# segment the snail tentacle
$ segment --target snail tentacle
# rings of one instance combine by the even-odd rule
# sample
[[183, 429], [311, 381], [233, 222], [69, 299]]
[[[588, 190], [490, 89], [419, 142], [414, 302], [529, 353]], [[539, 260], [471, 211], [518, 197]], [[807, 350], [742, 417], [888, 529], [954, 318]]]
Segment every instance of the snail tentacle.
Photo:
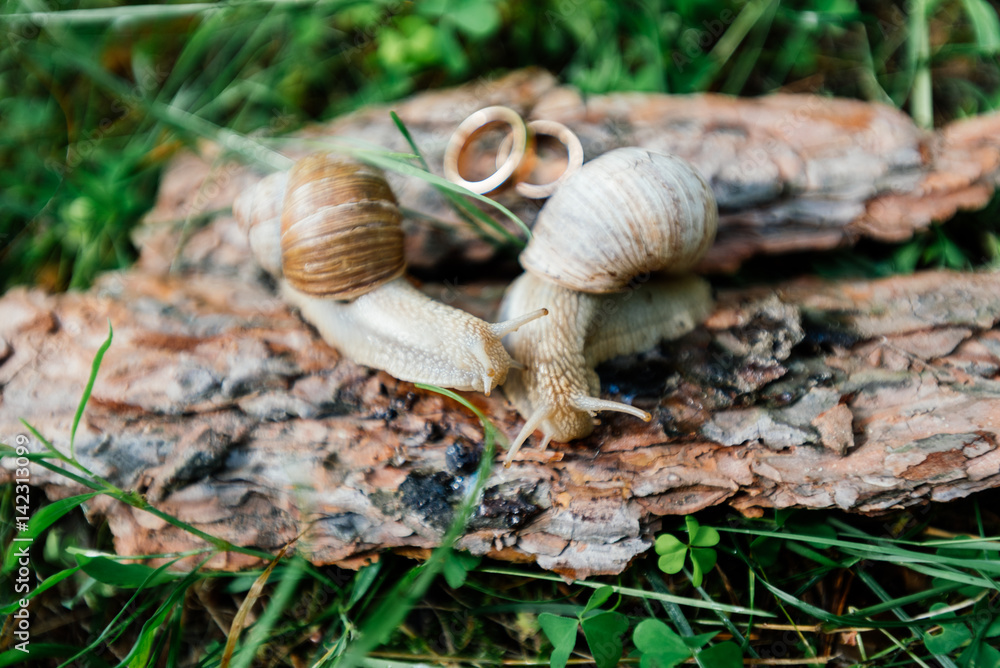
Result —
[[544, 316], [548, 314], [547, 308], [540, 308], [523, 315], [489, 325], [490, 330], [496, 336], [501, 338], [512, 332], [516, 331], [523, 325]]
[[621, 412], [632, 415], [646, 422], [650, 421], [652, 417], [648, 412], [625, 403], [588, 396], [574, 396], [569, 401], [570, 405], [579, 410], [592, 414], [601, 411]]

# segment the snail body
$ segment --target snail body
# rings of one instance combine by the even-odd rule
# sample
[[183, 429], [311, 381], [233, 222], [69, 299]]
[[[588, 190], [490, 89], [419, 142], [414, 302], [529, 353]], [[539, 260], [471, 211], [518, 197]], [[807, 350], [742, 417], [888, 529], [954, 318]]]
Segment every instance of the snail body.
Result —
[[280, 282], [283, 295], [320, 333], [326, 341], [357, 362], [386, 371], [398, 379], [488, 393], [505, 379], [513, 362], [500, 339], [529, 321], [546, 314], [541, 310], [500, 323], [489, 324], [461, 310], [436, 302], [418, 291], [405, 278], [399, 213], [394, 196], [379, 170], [336, 155], [318, 154], [299, 160], [287, 174], [272, 174], [241, 195], [234, 204], [234, 215], [247, 231], [250, 246], [260, 265]]
[[708, 315], [712, 303], [709, 285], [693, 275], [664, 281], [650, 279], [655, 271], [684, 272], [696, 263], [712, 244], [717, 224], [717, 208], [711, 189], [697, 172], [680, 158], [637, 148], [616, 149], [588, 163], [565, 183], [539, 213], [531, 241], [519, 259], [527, 271], [510, 286], [501, 307], [501, 316], [542, 304], [551, 315], [530, 333], [514, 334], [507, 339], [507, 348], [526, 368], [512, 371], [503, 391], [527, 420], [507, 453], [507, 465], [534, 430], [542, 430], [542, 449], [552, 439], [567, 441], [591, 434], [596, 411], [622, 411], [648, 421], [652, 417], [640, 408], [598, 398], [600, 383], [593, 366], [614, 356], [642, 351], [664, 338], [674, 338], [691, 330]]
[[304, 318], [313, 324], [326, 341], [346, 354], [355, 362], [386, 371], [400, 380], [425, 383], [462, 390], [480, 391], [488, 395], [492, 389], [506, 380], [512, 361], [500, 338], [539, 314], [494, 324], [488, 323], [463, 311], [435, 301], [415, 288], [404, 278], [398, 278], [348, 303], [318, 299], [285, 285], [283, 294], [288, 302], [297, 307]]

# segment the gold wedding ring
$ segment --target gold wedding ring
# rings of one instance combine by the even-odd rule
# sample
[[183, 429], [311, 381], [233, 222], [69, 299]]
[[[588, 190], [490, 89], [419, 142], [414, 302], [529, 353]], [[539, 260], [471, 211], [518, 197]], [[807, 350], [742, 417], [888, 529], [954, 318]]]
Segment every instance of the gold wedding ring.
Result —
[[[579, 138], [566, 126], [556, 121], [540, 120], [528, 122], [528, 128], [536, 137], [539, 135], [552, 136], [565, 146], [567, 151], [567, 164], [565, 169], [558, 178], [547, 183], [541, 184], [533, 184], [523, 180], [515, 184], [515, 191], [523, 197], [530, 199], [542, 199], [551, 196], [562, 183], [582, 166], [584, 159], [584, 152]], [[498, 147], [497, 160], [498, 165], [508, 159], [512, 147], [509, 134]]]
[[[461, 123], [450, 139], [444, 155], [444, 174], [449, 180], [478, 194], [488, 194], [497, 190], [507, 183], [516, 172], [527, 167], [525, 158], [530, 153], [533, 160], [534, 150], [529, 145], [532, 138], [524, 121], [516, 111], [502, 106], [492, 106], [480, 110], [472, 114]], [[469, 181], [459, 173], [459, 164], [465, 150], [475, 138], [496, 125], [508, 125], [511, 129], [512, 148], [507, 157], [492, 175], [480, 181]]]
[[[538, 120], [527, 123], [512, 109], [501, 106], [492, 106], [477, 111], [463, 121], [449, 140], [444, 157], [444, 174], [449, 180], [478, 194], [491, 194], [513, 181], [517, 193], [526, 198], [537, 199], [548, 197], [574, 172], [582, 166], [584, 157], [583, 148], [577, 136], [567, 126], [554, 121]], [[499, 125], [505, 125], [511, 128], [498, 147], [495, 163], [496, 172], [481, 181], [469, 181], [460, 174], [459, 166], [466, 150], [480, 134]], [[535, 135], [552, 136], [567, 148], [567, 166], [560, 176], [554, 180], [543, 184], [534, 184], [526, 182], [534, 168], [537, 157], [535, 146]]]

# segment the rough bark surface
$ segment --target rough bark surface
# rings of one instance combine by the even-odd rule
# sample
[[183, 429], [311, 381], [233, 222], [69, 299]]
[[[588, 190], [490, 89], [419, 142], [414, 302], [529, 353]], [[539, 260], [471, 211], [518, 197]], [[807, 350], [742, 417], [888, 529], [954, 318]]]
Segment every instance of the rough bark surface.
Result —
[[[386, 548], [430, 548], [438, 543], [481, 455], [482, 431], [475, 417], [455, 402], [345, 360], [277, 299], [231, 218], [220, 215], [180, 244], [181, 231], [164, 222], [221, 206], [254, 177], [242, 168], [223, 166], [208, 183], [206, 161], [181, 157], [166, 179], [136, 268], [104, 277], [90, 292], [53, 295], [17, 288], [0, 299], [0, 435], [4, 443], [25, 432], [21, 417], [65, 450], [79, 397], [110, 318], [116, 333], [76, 439], [76, 455], [90, 468], [123, 488], [140, 490], [158, 508], [231, 542], [274, 551], [308, 528], [299, 546], [315, 563], [359, 564]], [[543, 567], [574, 576], [618, 572], [648, 547], [658, 518], [725, 502], [747, 515], [789, 506], [871, 512], [957, 498], [1000, 483], [1000, 274], [931, 272], [876, 281], [793, 280], [781, 285], [722, 291], [709, 322], [687, 336], [638, 356], [616, 359], [600, 367], [604, 396], [628, 399], [655, 415], [648, 425], [627, 416], [605, 416], [593, 436], [495, 469], [461, 547], [503, 559], [536, 561]], [[478, 106], [501, 102], [569, 123], [584, 137], [589, 154], [624, 143], [689, 148], [728, 205], [727, 233], [768, 241], [748, 252], [793, 247], [813, 232], [836, 232], [832, 245], [860, 232], [892, 239], [986, 197], [996, 181], [993, 117], [967, 123], [924, 136], [893, 111], [853, 102], [782, 97], [747, 102], [711, 97], [612, 96], [587, 102], [538, 73], [520, 73], [498, 83], [418, 96], [396, 107], [424, 147], [443, 147], [449, 129]], [[475, 276], [457, 262], [489, 262], [494, 249], [460, 229], [413, 224], [410, 252], [417, 266], [448, 280], [423, 286], [436, 296], [488, 317], [501, 296], [506, 277], [452, 283], [450, 275]], [[99, 496], [86, 506], [92, 518], [106, 517], [122, 554], [175, 552], [199, 546], [201, 541], [144, 513]], [[748, 186], [750, 172], [725, 173], [756, 145], [778, 172], [779, 192]], [[365, 111], [334, 123], [340, 130], [365, 128], [365, 139], [401, 149], [381, 111]], [[499, 394], [469, 397], [507, 434], [515, 434], [522, 421]], [[31, 480], [54, 498], [84, 491], [70, 480], [34, 466]], [[980, 160], [950, 180], [934, 169], [958, 144]], [[399, 200], [446, 217], [433, 192], [405, 183]], [[832, 223], [818, 217], [831, 214], [832, 193], [863, 206]], [[866, 195], [883, 177], [856, 173], [874, 155], [891, 189]], [[247, 557], [220, 554], [211, 565], [228, 569], [248, 565]], [[714, 267], [730, 266], [746, 252], [716, 254]], [[801, 107], [804, 120], [777, 131]], [[10, 461], [4, 461], [0, 479], [11, 478]]]
[[[441, 175], [444, 150], [454, 129], [472, 112], [495, 103], [510, 106], [529, 119], [548, 119], [566, 123], [581, 139], [587, 160], [616, 147], [635, 145], [678, 154], [693, 163], [712, 185], [722, 212], [717, 242], [700, 268], [707, 271], [732, 271], [750, 256], [835, 248], [866, 237], [884, 241], [901, 241], [934, 222], [946, 220], [959, 210], [985, 206], [1000, 181], [1000, 113], [957, 122], [935, 133], [919, 130], [906, 115], [890, 107], [851, 100], [784, 94], [748, 99], [714, 95], [676, 96], [624, 93], [584, 98], [573, 88], [559, 85], [549, 73], [525, 69], [497, 80], [483, 80], [455, 89], [424, 93], [394, 104], [366, 109], [300, 133], [306, 140], [281, 143], [282, 152], [294, 158], [328, 144], [332, 137], [408, 152], [409, 146], [387, 113], [394, 109], [409, 129], [433, 171]], [[222, 158], [218, 150], [206, 148], [201, 156], [178, 158], [163, 180], [159, 204], [150, 217], [152, 238], [145, 241], [144, 250], [168, 263], [174, 259], [178, 235], [170, 233], [171, 223], [229, 206], [235, 196], [262, 174]], [[426, 181], [389, 174], [402, 206], [435, 219], [436, 225], [412, 216], [405, 222], [410, 266], [440, 278], [444, 267], [471, 267], [509, 258], [505, 252], [474, 234]], [[541, 204], [509, 192], [496, 197], [531, 225]]]

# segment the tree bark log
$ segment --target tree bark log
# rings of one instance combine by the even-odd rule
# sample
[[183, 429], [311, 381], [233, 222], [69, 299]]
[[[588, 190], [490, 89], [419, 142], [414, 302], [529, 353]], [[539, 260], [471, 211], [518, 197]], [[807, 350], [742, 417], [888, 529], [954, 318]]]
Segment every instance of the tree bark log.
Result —
[[[336, 136], [408, 153], [411, 149], [387, 113], [394, 109], [410, 131], [434, 172], [441, 175], [444, 150], [455, 127], [471, 113], [493, 103], [510, 106], [527, 118], [564, 122], [581, 138], [587, 160], [617, 147], [636, 145], [680, 155], [696, 166], [712, 186], [722, 211], [717, 242], [700, 267], [704, 272], [731, 271], [753, 255], [829, 249], [852, 244], [863, 237], [884, 241], [902, 241], [934, 222], [950, 219], [958, 210], [984, 207], [1000, 182], [1000, 112], [960, 121], [934, 133], [918, 129], [904, 113], [890, 107], [853, 100], [784, 94], [748, 99], [709, 94], [686, 96], [622, 93], [586, 98], [540, 70], [522, 70], [496, 80], [482, 80], [454, 89], [422, 93], [402, 102], [365, 109], [300, 133], [298, 142], [286, 141], [281, 152], [299, 158]], [[437, 224], [410, 217], [407, 221], [407, 258], [412, 268], [438, 278], [452, 266], [474, 267], [509, 259], [509, 253], [475, 235], [449, 208], [442, 197], [423, 180], [388, 175], [404, 207], [434, 219]], [[230, 206], [235, 195], [262, 174], [224, 159], [216, 149], [206, 149], [203, 155], [178, 159], [164, 178], [158, 205], [149, 217], [150, 223], [167, 223]], [[142, 247], [148, 261], [174, 261], [179, 235], [170, 232], [170, 225], [153, 225]], [[541, 204], [507, 191], [496, 198], [531, 225]]]
[[[165, 222], [224, 205], [256, 176], [243, 168], [190, 156], [179, 158], [165, 180], [136, 268], [104, 277], [88, 292], [51, 295], [17, 288], [0, 300], [0, 438], [10, 444], [26, 419], [63, 451], [94, 355], [112, 321], [116, 332], [76, 438], [77, 457], [120, 487], [139, 490], [159, 509], [234, 543], [274, 551], [308, 528], [299, 546], [315, 563], [359, 564], [386, 548], [427, 549], [438, 544], [481, 454], [482, 429], [469, 411], [450, 400], [352, 363], [327, 346], [276, 297], [231, 218], [220, 214], [181, 245], [179, 229]], [[613, 360], [599, 368], [605, 397], [626, 397], [655, 416], [648, 425], [628, 416], [606, 415], [592, 436], [495, 470], [460, 547], [503, 559], [536, 561], [543, 567], [574, 576], [618, 572], [649, 546], [660, 515], [688, 513], [723, 502], [750, 516], [781, 507], [834, 508], [869, 513], [964, 496], [1000, 483], [1000, 273], [926, 272], [882, 280], [826, 282], [804, 277], [773, 286], [721, 290], [714, 315], [693, 333], [644, 354]], [[755, 100], [624, 95], [582, 100], [544, 74], [527, 71], [493, 83], [418, 96], [396, 107], [434, 164], [451, 128], [473, 109], [501, 101], [538, 117], [561, 119], [581, 134], [590, 155], [627, 142], [680, 151], [707, 172], [728, 213], [719, 246], [708, 267], [730, 267], [751, 253], [839, 244], [859, 234], [898, 239], [959, 207], [980, 205], [997, 182], [996, 117], [968, 121], [933, 135], [920, 133], [898, 112], [856, 102], [785, 96]], [[487, 317], [494, 310], [508, 277], [467, 279], [477, 272], [453, 263], [497, 267], [495, 248], [458, 227], [430, 228], [411, 220], [411, 259], [428, 274], [449, 280], [423, 285], [428, 292]], [[90, 518], [107, 517], [121, 554], [176, 552], [201, 546], [201, 540], [105, 497], [86, 504]], [[393, 148], [402, 148], [382, 109], [359, 112], [331, 125]], [[513, 436], [522, 421], [497, 392], [492, 396], [468, 395], [503, 432]], [[399, 201], [446, 220], [449, 214], [432, 190], [404, 182]], [[33, 465], [30, 479], [54, 498], [84, 491], [68, 479]], [[763, 171], [727, 169], [759, 147]], [[249, 557], [218, 554], [212, 567], [245, 567]], [[4, 460], [0, 479], [11, 480], [12, 461]]]

